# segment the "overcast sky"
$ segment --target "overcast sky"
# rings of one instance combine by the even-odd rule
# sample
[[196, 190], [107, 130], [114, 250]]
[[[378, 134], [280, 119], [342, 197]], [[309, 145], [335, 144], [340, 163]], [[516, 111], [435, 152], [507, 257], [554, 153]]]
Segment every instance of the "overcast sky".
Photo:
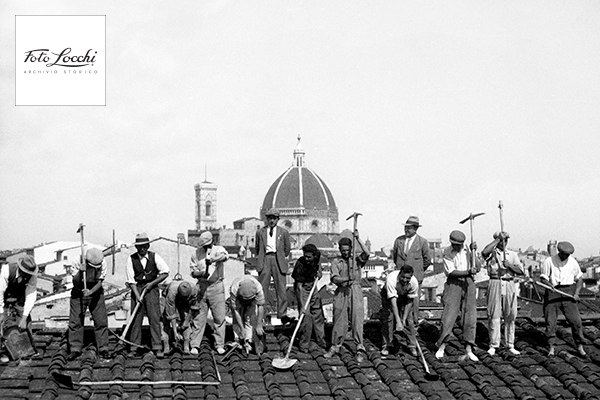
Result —
[[[486, 212], [475, 221], [475, 239], [483, 246], [499, 228], [498, 201], [503, 200], [506, 230], [511, 234], [510, 246], [544, 248], [549, 240], [570, 240], [580, 258], [599, 254], [600, 172], [600, 3], [593, 1], [344, 1], [202, 1], [156, 2], [2, 1], [0, 12], [0, 249], [25, 247], [52, 240], [78, 240], [77, 224], [87, 224], [86, 237], [98, 243], [110, 243], [115, 228], [118, 239], [131, 242], [139, 231], [170, 238], [194, 228], [194, 184], [204, 180], [204, 166], [208, 165], [208, 179], [218, 184], [218, 223], [230, 227], [235, 219], [257, 215], [270, 184], [291, 165], [297, 136], [301, 134], [307, 164], [329, 185], [339, 209], [342, 229], [352, 225], [344, 219], [354, 211], [362, 213], [358, 229], [378, 248], [391, 244], [409, 215], [419, 215], [423, 226], [418, 232], [426, 237], [447, 239], [452, 229], [470, 229], [457, 223], [471, 213]], [[107, 105], [103, 107], [53, 107], [15, 106], [14, 16], [25, 14], [104, 14], [107, 22]]]

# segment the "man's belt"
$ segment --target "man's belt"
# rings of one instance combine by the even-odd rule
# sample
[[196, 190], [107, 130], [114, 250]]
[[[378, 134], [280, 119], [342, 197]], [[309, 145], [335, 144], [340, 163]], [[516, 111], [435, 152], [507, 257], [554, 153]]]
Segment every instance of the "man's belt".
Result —
[[271, 255], [275, 256], [276, 254], [276, 252], [267, 252], [266, 255]]
[[503, 278], [497, 277], [490, 277], [490, 280], [497, 280], [510, 281], [510, 282], [514, 281], [515, 278], [513, 277], [501, 277]]

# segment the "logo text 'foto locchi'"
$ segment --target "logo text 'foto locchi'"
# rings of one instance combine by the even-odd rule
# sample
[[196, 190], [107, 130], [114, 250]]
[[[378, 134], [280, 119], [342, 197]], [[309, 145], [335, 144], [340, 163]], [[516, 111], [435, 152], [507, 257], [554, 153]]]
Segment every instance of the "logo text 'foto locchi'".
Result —
[[46, 67], [58, 66], [67, 67], [83, 67], [94, 63], [97, 51], [93, 51], [93, 55], [89, 54], [94, 50], [90, 49], [83, 55], [71, 55], [72, 49], [70, 48], [66, 48], [59, 53], [50, 52], [50, 49], [36, 49], [25, 52], [25, 58], [24, 62], [30, 62], [35, 63], [37, 62], [46, 63]]

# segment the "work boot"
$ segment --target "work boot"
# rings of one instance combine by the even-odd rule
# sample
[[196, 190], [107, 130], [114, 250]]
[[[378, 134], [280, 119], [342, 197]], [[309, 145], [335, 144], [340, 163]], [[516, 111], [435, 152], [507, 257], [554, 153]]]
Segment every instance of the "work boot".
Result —
[[99, 351], [99, 354], [102, 359], [111, 359], [111, 355], [109, 350], [107, 349], [103, 349]]
[[199, 353], [199, 349], [197, 347], [193, 347], [190, 351], [190, 354], [193, 355], [198, 355]]
[[0, 356], [0, 362], [1, 364], [5, 364], [9, 362], [10, 361], [9, 357], [5, 354], [4, 354]]
[[217, 347], [216, 351], [219, 355], [223, 355], [225, 352], [225, 350], [223, 346], [218, 346], [220, 347]]
[[508, 350], [509, 353], [513, 355], [520, 355], [521, 353], [521, 352], [517, 350], [513, 347], [509, 347]]
[[382, 352], [380, 352], [382, 356], [388, 356], [390, 354], [388, 346], [384, 346], [381, 351]]
[[414, 357], [418, 357], [418, 354], [416, 348], [410, 348], [409, 351], [410, 349], [410, 354]]
[[490, 347], [488, 350], [488, 353], [492, 356], [494, 356], [496, 352], [496, 349], [494, 347]]
[[587, 355], [584, 349], [582, 344], [579, 344], [577, 348], [579, 355], [585, 357]]
[[338, 353], [338, 350], [336, 346], [332, 345], [328, 352], [327, 351], [324, 355], [325, 358], [331, 358], [336, 354]]
[[77, 350], [73, 350], [75, 351], [71, 351], [71, 352], [69, 355], [68, 360], [71, 361], [78, 359], [82, 354], [81, 351]]
[[183, 346], [183, 353], [186, 354], [190, 354], [190, 342], [187, 340], [185, 340]]
[[438, 360], [443, 358], [445, 354], [445, 343], [443, 343], [436, 352], [435, 355], [436, 359], [438, 359]]
[[555, 347], [552, 345], [551, 344], [548, 354], [548, 356], [554, 356], [555, 354]]

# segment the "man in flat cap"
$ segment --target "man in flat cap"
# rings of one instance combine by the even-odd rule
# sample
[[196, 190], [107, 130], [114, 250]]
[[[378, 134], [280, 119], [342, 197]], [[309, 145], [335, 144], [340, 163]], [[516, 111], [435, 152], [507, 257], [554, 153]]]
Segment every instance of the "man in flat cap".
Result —
[[[78, 358], [84, 345], [84, 324], [86, 311], [89, 307], [94, 323], [94, 330], [97, 348], [101, 357], [110, 358], [108, 347], [108, 321], [104, 294], [102, 285], [107, 273], [107, 266], [104, 260], [104, 255], [99, 249], [91, 248], [86, 251], [84, 267], [78, 260], [73, 262], [70, 270], [73, 275], [73, 287], [71, 291], [69, 326], [68, 332], [71, 360]], [[84, 278], [86, 283], [84, 287]]]
[[387, 275], [385, 284], [382, 290], [382, 330], [383, 346], [381, 352], [383, 356], [389, 355], [390, 351], [393, 347], [394, 332], [406, 332], [409, 340], [408, 346], [411, 354], [416, 357], [417, 356], [416, 345], [416, 333], [413, 315], [413, 306], [418, 293], [419, 285], [415, 276], [413, 268], [410, 264], [404, 264], [399, 270], [395, 270]]
[[505, 341], [509, 352], [515, 356], [521, 353], [514, 348], [515, 330], [515, 320], [517, 316], [517, 298], [519, 291], [519, 282], [518, 277], [524, 275], [525, 271], [517, 253], [506, 248], [507, 243], [510, 236], [507, 232], [496, 232], [493, 236], [493, 241], [483, 249], [482, 255], [486, 262], [489, 279], [487, 293], [487, 307], [490, 342], [488, 353], [493, 356], [500, 345], [501, 335], [501, 318], [504, 318], [505, 328]]
[[141, 346], [141, 333], [144, 314], [148, 317], [150, 326], [152, 351], [161, 358], [164, 354], [161, 339], [160, 293], [158, 285], [166, 279], [170, 271], [169, 267], [159, 254], [149, 251], [150, 241], [147, 234], [143, 233], [136, 236], [135, 246], [137, 251], [127, 259], [126, 275], [127, 283], [132, 292], [132, 300], [131, 307], [133, 311], [137, 303], [141, 301], [141, 306], [132, 323], [130, 333], [130, 342]]
[[424, 277], [424, 274], [428, 267], [432, 264], [429, 245], [426, 239], [416, 233], [420, 225], [418, 216], [409, 216], [404, 226], [404, 230], [405, 234], [400, 236], [395, 240], [391, 255], [395, 265], [395, 269], [398, 270], [403, 266], [407, 264], [411, 265], [414, 271], [414, 275], [418, 283], [419, 287], [417, 291], [417, 295], [414, 299], [413, 304], [414, 323], [418, 325], [420, 292]]
[[571, 256], [575, 250], [571, 243], [564, 241], [557, 244], [558, 253], [544, 260], [539, 281], [573, 297], [567, 297], [554, 291], [546, 290], [544, 296], [544, 313], [546, 324], [546, 331], [550, 348], [549, 355], [553, 356], [555, 352], [558, 313], [560, 309], [571, 326], [574, 342], [580, 355], [586, 355], [583, 345], [584, 341], [581, 318], [577, 304], [583, 284], [583, 274], [577, 261]]
[[[265, 298], [262, 286], [255, 278], [250, 275], [244, 275], [233, 280], [230, 290], [230, 304], [233, 317], [233, 323], [234, 333], [236, 337], [241, 343], [244, 349], [248, 354], [251, 350], [251, 343], [255, 332], [257, 336], [264, 336], [263, 323]], [[255, 342], [255, 346], [260, 345]]]
[[271, 277], [273, 277], [277, 302], [277, 316], [284, 324], [291, 321], [287, 314], [286, 276], [288, 269], [287, 256], [288, 258], [291, 248], [289, 234], [287, 230], [281, 227], [277, 226], [279, 219], [279, 211], [273, 207], [265, 213], [267, 220], [267, 225], [257, 231], [255, 241], [257, 256], [257, 271], [259, 274], [258, 279], [262, 286], [264, 293], [268, 293]]
[[193, 312], [198, 310], [198, 288], [187, 281], [177, 280], [172, 280], [164, 291], [165, 307], [163, 316], [164, 320], [164, 329], [169, 338], [169, 344], [173, 347], [181, 348], [181, 342], [183, 342], [183, 353], [190, 354], [190, 340], [192, 332], [191, 321]]
[[[444, 306], [441, 323], [441, 333], [436, 345], [438, 349], [434, 356], [440, 360], [444, 355], [446, 343], [450, 338], [457, 317], [461, 314], [463, 335], [462, 339], [466, 344], [466, 356], [473, 361], [479, 361], [471, 349], [475, 346], [476, 326], [476, 290], [474, 278], [481, 268], [480, 260], [475, 256], [475, 266], [472, 260], [471, 252], [464, 244], [466, 237], [463, 232], [456, 230], [451, 232], [450, 239], [451, 246], [444, 249], [443, 254], [444, 271], [447, 278], [444, 288], [442, 301]], [[473, 247], [472, 251], [477, 250]]]
[[[32, 256], [28, 255], [21, 258], [15, 263], [3, 264], [0, 273], [0, 335], [3, 336], [10, 329], [17, 327], [22, 330], [30, 329], [31, 320], [30, 313], [33, 307], [37, 297], [37, 278], [38, 268]], [[0, 362], [5, 363], [9, 361], [8, 357], [5, 354], [0, 357]]]
[[210, 231], [205, 231], [200, 236], [198, 252], [198, 257], [192, 257], [191, 268], [191, 276], [197, 279], [198, 297], [198, 310], [193, 312], [193, 327], [191, 339], [191, 354], [197, 354], [203, 337], [207, 321], [208, 312], [210, 308], [214, 323], [214, 338], [217, 354], [224, 354], [226, 301], [225, 292], [223, 281], [224, 275], [224, 262], [229, 258], [229, 254], [224, 247], [213, 244], [213, 236]]
[[333, 313], [332, 345], [329, 351], [325, 354], [325, 358], [330, 358], [340, 351], [348, 329], [348, 323], [351, 323], [352, 336], [357, 348], [357, 362], [363, 362], [365, 353], [365, 349], [363, 341], [364, 304], [361, 284], [362, 268], [369, 259], [369, 254], [356, 229], [353, 234], [362, 251], [356, 258], [356, 262], [352, 262], [353, 253], [352, 240], [346, 237], [341, 238], [338, 243], [341, 256], [333, 260], [331, 267], [331, 282], [337, 286], [334, 294]]

